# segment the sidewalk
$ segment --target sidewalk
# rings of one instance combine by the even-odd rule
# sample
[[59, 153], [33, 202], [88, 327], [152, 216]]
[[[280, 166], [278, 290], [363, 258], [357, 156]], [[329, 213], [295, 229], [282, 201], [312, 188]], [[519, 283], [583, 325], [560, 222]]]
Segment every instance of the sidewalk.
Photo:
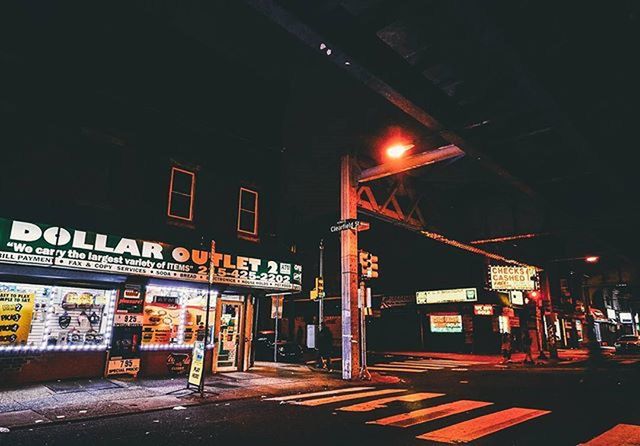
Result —
[[64, 422], [122, 415], [146, 411], [169, 409], [180, 410], [189, 405], [212, 404], [247, 398], [276, 396], [283, 393], [307, 392], [354, 385], [341, 380], [340, 375], [314, 372], [304, 365], [263, 363], [258, 361], [250, 371], [224, 373], [207, 377], [205, 398], [186, 389], [187, 377], [167, 378], [69, 380], [30, 385], [14, 390], [0, 390], [0, 428], [23, 428], [46, 423]]

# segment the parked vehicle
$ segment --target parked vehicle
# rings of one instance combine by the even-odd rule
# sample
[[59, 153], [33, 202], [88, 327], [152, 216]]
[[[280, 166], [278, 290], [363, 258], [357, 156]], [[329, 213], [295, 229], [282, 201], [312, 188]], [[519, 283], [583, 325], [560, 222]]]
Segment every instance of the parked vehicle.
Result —
[[[298, 363], [302, 362], [304, 352], [301, 346], [292, 341], [284, 340], [277, 340], [277, 357], [278, 361], [285, 362]], [[255, 354], [256, 360], [269, 361], [273, 361], [274, 357], [274, 335], [273, 331], [265, 331], [263, 332], [259, 332], [256, 341], [256, 347]]]
[[625, 353], [640, 352], [640, 336], [636, 335], [624, 335], [617, 340], [614, 344], [615, 349], [617, 353]]

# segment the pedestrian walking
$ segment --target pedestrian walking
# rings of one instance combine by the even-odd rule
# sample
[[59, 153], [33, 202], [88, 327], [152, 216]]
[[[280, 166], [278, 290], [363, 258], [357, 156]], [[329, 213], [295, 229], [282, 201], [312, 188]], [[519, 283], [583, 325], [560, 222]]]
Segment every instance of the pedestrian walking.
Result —
[[525, 354], [525, 358], [524, 363], [527, 364], [533, 364], [534, 362], [532, 355], [531, 349], [532, 345], [532, 339], [528, 332], [524, 332], [522, 340], [523, 350]]
[[511, 334], [507, 332], [502, 333], [501, 349], [503, 357], [503, 363], [510, 362], [511, 358], [511, 353], [512, 345]]
[[319, 368], [322, 368], [326, 360], [326, 366], [328, 371], [331, 371], [332, 366], [331, 361], [331, 357], [333, 345], [333, 338], [331, 332], [323, 322], [321, 324], [318, 336], [318, 350]]

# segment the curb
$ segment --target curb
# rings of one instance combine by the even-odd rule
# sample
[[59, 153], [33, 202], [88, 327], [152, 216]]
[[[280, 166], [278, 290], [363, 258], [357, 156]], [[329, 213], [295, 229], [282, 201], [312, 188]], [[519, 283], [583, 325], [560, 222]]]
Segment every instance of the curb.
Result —
[[[173, 410], [176, 405], [154, 408], [142, 410], [136, 408], [132, 409], [125, 409], [116, 413], [101, 414], [69, 419], [68, 418], [60, 419], [50, 419], [42, 415], [48, 422], [26, 424], [18, 426], [9, 426], [8, 428], [12, 431], [24, 430], [36, 427], [43, 427], [47, 426], [65, 424], [111, 418], [115, 418], [132, 414], [151, 413], [169, 410]], [[255, 395], [241, 396], [215, 399], [203, 399], [200, 401], [184, 401], [180, 406], [188, 407], [205, 406], [222, 402], [250, 400], [254, 398], [263, 399]], [[266, 392], [261, 392], [268, 394], [264, 397], [278, 396], [280, 393]], [[358, 385], [361, 383], [353, 383], [351, 385]], [[162, 397], [167, 395], [158, 395]], [[348, 385], [343, 387], [350, 387]], [[320, 389], [324, 387], [317, 387]]]

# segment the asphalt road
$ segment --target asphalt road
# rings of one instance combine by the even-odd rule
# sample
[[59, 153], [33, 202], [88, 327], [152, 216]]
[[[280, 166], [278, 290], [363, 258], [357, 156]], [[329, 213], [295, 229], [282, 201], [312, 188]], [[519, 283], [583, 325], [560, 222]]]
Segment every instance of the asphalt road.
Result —
[[[298, 398], [285, 401], [255, 399], [86, 421], [43, 426], [0, 434], [0, 446], [37, 445], [191, 445], [196, 444], [219, 445], [420, 445], [443, 444], [432, 439], [452, 442], [466, 438], [473, 444], [490, 445], [576, 445], [587, 441], [620, 424], [640, 425], [640, 377], [638, 364], [618, 365], [601, 371], [530, 369], [502, 370], [475, 369], [473, 365], [451, 362], [408, 361], [404, 358], [388, 358], [388, 362], [400, 363], [381, 367], [410, 369], [406, 372], [392, 372], [406, 382], [390, 385], [378, 385], [374, 388]], [[639, 434], [640, 428], [630, 427], [621, 437]], [[609, 439], [603, 444], [612, 445], [623, 443]], [[398, 397], [416, 401], [388, 401]], [[376, 405], [366, 404], [385, 398]], [[423, 434], [427, 439], [416, 439]], [[379, 424], [368, 423], [377, 419]]]

